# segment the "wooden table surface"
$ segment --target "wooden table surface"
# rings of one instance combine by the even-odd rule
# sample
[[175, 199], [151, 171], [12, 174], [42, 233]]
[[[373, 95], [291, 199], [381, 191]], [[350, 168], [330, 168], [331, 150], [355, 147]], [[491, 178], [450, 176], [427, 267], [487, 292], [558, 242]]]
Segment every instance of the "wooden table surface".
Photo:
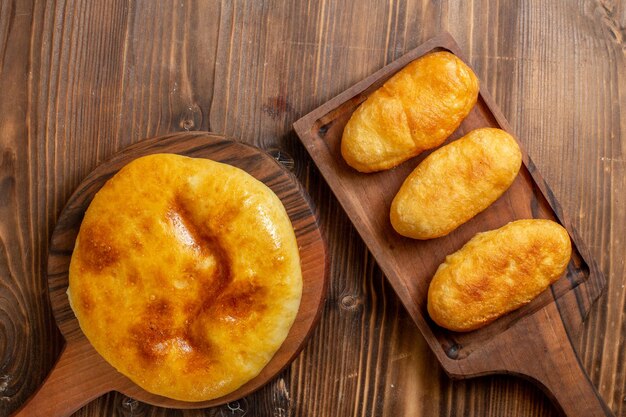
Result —
[[574, 341], [585, 369], [616, 416], [626, 416], [626, 206], [624, 194], [626, 187], [626, 3], [612, 0], [524, 1], [299, 1], [60, 1], [0, 0], [0, 415], [9, 415], [35, 391], [51, 368], [63, 344], [49, 309], [45, 275], [48, 241], [62, 207], [78, 183], [101, 162], [128, 145], [146, 138], [183, 130], [209, 130], [269, 149], [279, 149], [294, 158], [294, 171], [315, 202], [332, 259], [329, 294], [320, 323], [303, 352], [286, 371], [260, 391], [236, 403], [206, 410], [178, 411], [154, 408], [112, 392], [75, 413], [81, 416], [550, 416], [557, 410], [536, 386], [513, 376], [494, 376], [453, 382], [444, 373], [293, 131], [292, 122], [443, 29], [452, 33], [584, 239], [608, 279], [605, 292], [592, 309], [578, 340]]

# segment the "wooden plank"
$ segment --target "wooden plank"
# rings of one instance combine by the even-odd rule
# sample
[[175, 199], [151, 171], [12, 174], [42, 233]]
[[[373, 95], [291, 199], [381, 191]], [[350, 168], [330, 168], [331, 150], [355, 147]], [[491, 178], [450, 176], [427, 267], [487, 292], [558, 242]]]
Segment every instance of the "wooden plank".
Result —
[[[44, 274], [47, 243], [59, 212], [73, 190], [95, 165], [126, 145], [147, 137], [185, 129], [208, 129], [268, 148], [280, 147], [295, 159], [294, 171], [316, 202], [332, 258], [330, 294], [320, 326], [300, 358], [278, 380], [240, 404], [248, 415], [438, 415], [497, 416], [547, 416], [556, 413], [545, 396], [529, 383], [513, 377], [490, 377], [454, 382], [445, 376], [363, 244], [290, 128], [292, 122], [443, 29], [452, 33], [576, 226], [607, 277], [607, 292], [593, 308], [576, 344], [589, 376], [618, 416], [626, 415], [626, 348], [624, 266], [626, 214], [623, 193], [625, 184], [626, 80], [624, 54], [625, 5], [615, 0], [535, 2], [369, 0], [351, 4], [330, 0], [246, 2], [191, 1], [176, 2], [57, 2], [1, 0], [0, 9], [0, 326], [5, 337], [0, 341], [0, 414], [16, 408], [40, 384], [59, 352], [61, 342], [45, 298]], [[90, 403], [79, 415], [181, 415], [125, 400], [123, 395], [112, 394]], [[207, 415], [231, 415], [228, 407], [210, 410]], [[202, 412], [186, 412], [182, 415], [199, 416]]]

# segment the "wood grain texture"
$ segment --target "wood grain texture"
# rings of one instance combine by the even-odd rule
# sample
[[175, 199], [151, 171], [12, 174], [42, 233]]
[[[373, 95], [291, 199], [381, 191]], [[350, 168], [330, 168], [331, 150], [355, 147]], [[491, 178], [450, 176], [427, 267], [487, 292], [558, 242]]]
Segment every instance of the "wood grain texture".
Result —
[[76, 416], [197, 416], [286, 415], [553, 416], [556, 412], [546, 397], [529, 383], [512, 376], [483, 377], [462, 382], [447, 379], [427, 346], [291, 129], [295, 120], [443, 29], [452, 33], [588, 246], [607, 278], [606, 292], [592, 309], [575, 344], [590, 377], [617, 416], [626, 416], [626, 273], [624, 266], [626, 215], [625, 201], [626, 108], [626, 4], [613, 0], [508, 1], [367, 1], [350, 3], [330, 0], [288, 1], [199, 1], [129, 2], [0, 0], [0, 416], [14, 410], [35, 390], [50, 369], [62, 346], [46, 297], [45, 262], [49, 238], [59, 212], [77, 185], [96, 165], [124, 147], [143, 138], [188, 129], [210, 130], [267, 148], [279, 148], [294, 157], [294, 170], [317, 205], [332, 259], [330, 296], [315, 334], [291, 368], [265, 388], [234, 405], [203, 411], [176, 411], [149, 407], [113, 393], [89, 403]]

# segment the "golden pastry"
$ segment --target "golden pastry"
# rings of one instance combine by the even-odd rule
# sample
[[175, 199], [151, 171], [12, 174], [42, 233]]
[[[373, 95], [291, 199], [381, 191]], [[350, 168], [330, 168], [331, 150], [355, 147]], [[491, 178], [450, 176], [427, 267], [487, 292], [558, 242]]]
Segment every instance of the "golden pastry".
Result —
[[168, 154], [141, 157], [126, 166], [107, 182], [94, 198], [85, 214], [71, 259], [68, 296], [83, 332], [97, 351], [120, 372], [151, 393], [186, 401], [201, 401], [220, 397], [233, 391], [257, 375], [269, 361], [285, 339], [298, 311], [302, 290], [302, 279], [296, 238], [286, 211], [278, 198], [269, 188], [240, 169], [213, 161]]
[[503, 130], [492, 128], [480, 128], [472, 131], [462, 138], [435, 151], [422, 161], [406, 179], [392, 202], [390, 213], [391, 224], [397, 232], [405, 236], [417, 239], [430, 239], [446, 235], [484, 210], [502, 195], [513, 182], [520, 168], [522, 159], [520, 148], [514, 138]]
[[437, 324], [450, 330], [462, 332], [473, 330], [492, 322], [499, 317], [528, 303], [559, 278], [565, 270], [569, 262], [571, 254], [571, 244], [567, 231], [557, 223], [548, 220], [532, 219], [512, 222], [498, 229], [478, 234], [454, 254], [448, 256], [435, 273], [429, 287], [427, 308], [431, 317]]
[[478, 80], [470, 68], [454, 55], [448, 52], [433, 52], [413, 61], [393, 76], [374, 92], [354, 112], [344, 129], [341, 145], [341, 152], [346, 162], [360, 172], [372, 172], [392, 168], [426, 150], [439, 146], [460, 124], [476, 103], [479, 89]]

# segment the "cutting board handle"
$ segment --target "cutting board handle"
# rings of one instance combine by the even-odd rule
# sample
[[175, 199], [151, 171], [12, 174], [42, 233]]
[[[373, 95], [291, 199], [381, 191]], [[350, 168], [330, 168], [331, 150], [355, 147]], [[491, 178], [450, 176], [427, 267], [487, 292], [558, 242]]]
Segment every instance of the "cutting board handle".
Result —
[[21, 408], [17, 410], [13, 417], [62, 417], [69, 416], [73, 413], [92, 400], [113, 389], [110, 373], [103, 372], [103, 368], [110, 367], [105, 361], [94, 361], [93, 349], [86, 340], [66, 343], [66, 344], [56, 364], [43, 384], [27, 402]]
[[505, 340], [485, 346], [485, 350], [469, 357], [476, 356], [466, 366], [464, 376], [500, 373], [514, 374], [532, 380], [551, 398], [562, 414], [568, 417], [613, 417], [614, 415], [599, 394], [583, 367], [573, 346], [556, 303], [552, 303], [539, 311], [522, 319], [504, 333]]
[[528, 370], [529, 376], [537, 381], [539, 385], [560, 409], [563, 414], [568, 417], [586, 416], [591, 417], [613, 417], [613, 414], [591, 381], [569, 339], [561, 321], [559, 320], [550, 328], [554, 331], [548, 333], [544, 338], [538, 339], [539, 342], [534, 350], [538, 362], [541, 366], [540, 372], [533, 366], [533, 370]]
[[[555, 373], [554, 377], [562, 377], [567, 380], [568, 379], [576, 380], [576, 384], [569, 386], [565, 382], [555, 383], [551, 381], [548, 383], [538, 380], [537, 381], [544, 391], [558, 407], [563, 415], [570, 417], [588, 416], [591, 417], [614, 417], [613, 413], [601, 397], [580, 363], [568, 363], [568, 365]], [[545, 364], [547, 368], [554, 366], [558, 365], [547, 361]]]
[[[597, 389], [590, 379], [575, 350], [564, 326], [559, 316], [558, 320], [543, 322], [550, 325], [549, 330], [544, 328], [544, 337], [535, 339], [537, 342], [529, 354], [535, 354], [537, 359], [527, 370], [526, 374], [535, 380], [543, 390], [553, 401], [564, 415], [568, 417], [613, 417], [614, 415], [600, 395]], [[552, 308], [558, 310], [553, 303]], [[540, 369], [536, 368], [538, 363]]]

